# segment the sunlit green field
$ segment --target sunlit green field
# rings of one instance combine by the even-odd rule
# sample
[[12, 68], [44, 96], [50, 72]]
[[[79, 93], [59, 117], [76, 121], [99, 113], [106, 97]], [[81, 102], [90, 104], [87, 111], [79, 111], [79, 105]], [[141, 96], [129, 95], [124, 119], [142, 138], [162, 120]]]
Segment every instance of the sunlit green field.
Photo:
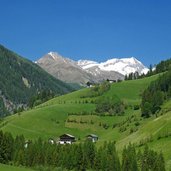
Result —
[[[82, 98], [80, 97], [90, 90], [87, 88], [63, 96], [57, 97], [39, 106], [34, 109], [18, 114], [9, 117], [4, 120], [1, 124], [2, 130], [11, 132], [14, 135], [23, 134], [26, 138], [31, 139], [37, 138], [39, 136], [46, 140], [47, 139], [53, 137], [57, 137], [61, 134], [66, 133], [66, 132], [74, 135], [82, 139], [89, 133], [95, 133], [99, 135], [102, 141], [111, 140], [118, 140], [120, 132], [112, 128], [113, 124], [122, 122], [125, 119], [130, 115], [134, 115], [137, 112], [130, 109], [126, 110], [125, 115], [121, 116], [110, 117], [108, 116], [104, 117], [98, 116], [78, 116], [74, 115], [72, 116], [68, 116], [68, 113], [79, 113], [83, 111], [92, 112], [95, 108], [95, 104], [88, 103], [84, 103], [85, 100], [90, 101], [90, 98]], [[115, 94], [125, 101], [127, 103], [140, 103], [140, 94], [143, 90], [152, 80], [156, 79], [156, 75], [152, 77], [139, 80], [122, 82], [113, 84], [110, 91], [104, 94], [103, 96], [107, 96]], [[90, 121], [87, 124], [73, 123], [66, 122], [69, 117], [74, 117], [77, 119], [84, 120], [88, 117]], [[109, 125], [109, 129], [105, 129], [99, 126], [100, 123]], [[92, 119], [93, 124], [89, 123]], [[110, 135], [107, 137], [108, 133]]]
[[[52, 138], [58, 138], [61, 134], [68, 133], [74, 135], [79, 141], [77, 142], [83, 142], [86, 135], [91, 133], [99, 135], [99, 140], [96, 145], [99, 146], [105, 141], [116, 141], [117, 150], [121, 154], [122, 148], [130, 142], [135, 144], [137, 148], [143, 148], [143, 146], [140, 147], [139, 144], [146, 141], [150, 147], [157, 151], [162, 151], [166, 160], [167, 171], [171, 165], [171, 150], [170, 146], [171, 142], [171, 135], [170, 137], [171, 129], [171, 100], [162, 106], [162, 111], [158, 115], [158, 117], [154, 116], [150, 118], [146, 119], [141, 118], [141, 110], [133, 110], [133, 105], [141, 103], [141, 95], [144, 89], [154, 80], [159, 76], [152, 76], [152, 77], [141, 79], [140, 80], [126, 81], [112, 84], [111, 89], [102, 96], [107, 96], [116, 95], [128, 105], [124, 115], [120, 116], [102, 116], [92, 115], [96, 105], [90, 102], [98, 98], [80, 98], [87, 93], [91, 89], [87, 88], [72, 93], [55, 98], [31, 110], [5, 118], [4, 120], [0, 122], [0, 128], [4, 131], [10, 132], [15, 136], [22, 133], [27, 139], [36, 139], [40, 137], [45, 140]], [[85, 110], [89, 115], [67, 115], [73, 113], [79, 114]], [[165, 135], [169, 133], [169, 136]]]

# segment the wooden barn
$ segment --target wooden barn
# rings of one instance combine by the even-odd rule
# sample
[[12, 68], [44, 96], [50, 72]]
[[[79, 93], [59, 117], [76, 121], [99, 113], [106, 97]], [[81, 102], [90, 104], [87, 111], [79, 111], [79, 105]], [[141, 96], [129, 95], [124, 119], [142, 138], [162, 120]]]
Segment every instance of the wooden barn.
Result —
[[118, 81], [116, 80], [107, 79], [108, 82], [111, 83], [116, 83]]
[[93, 142], [99, 141], [98, 140], [98, 136], [94, 134], [90, 134], [86, 136], [87, 140], [89, 140]]
[[76, 138], [72, 135], [68, 134], [64, 134], [60, 136], [59, 139], [59, 144], [71, 144], [76, 141]]

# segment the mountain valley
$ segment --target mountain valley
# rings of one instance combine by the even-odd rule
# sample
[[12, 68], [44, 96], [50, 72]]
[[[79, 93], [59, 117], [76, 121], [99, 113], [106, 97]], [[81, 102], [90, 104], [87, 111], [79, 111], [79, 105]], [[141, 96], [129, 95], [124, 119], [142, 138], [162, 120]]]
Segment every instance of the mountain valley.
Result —
[[[49, 90], [54, 92], [57, 96], [49, 100], [42, 103], [38, 103], [30, 108], [25, 108], [24, 111], [19, 111], [15, 114], [10, 116], [4, 117], [0, 120], [0, 128], [4, 133], [9, 132], [14, 137], [21, 135], [25, 137], [27, 141], [36, 143], [39, 136], [45, 144], [50, 140], [54, 140], [58, 143], [60, 135], [70, 135], [76, 138], [76, 144], [85, 144], [87, 135], [98, 135], [98, 140], [95, 144], [97, 149], [102, 147], [105, 142], [115, 142], [118, 154], [121, 156], [124, 148], [130, 144], [134, 144], [136, 151], [140, 150], [148, 145], [151, 149], [160, 154], [161, 150], [165, 160], [166, 171], [170, 169], [171, 165], [169, 145], [171, 140], [171, 130], [170, 125], [171, 121], [170, 114], [171, 109], [170, 104], [169, 93], [170, 77], [171, 73], [169, 69], [171, 61], [169, 60], [162, 62], [157, 65], [155, 70], [149, 70], [134, 58], [120, 59], [112, 59], [103, 63], [99, 63], [92, 61], [87, 61], [83, 60], [76, 62], [68, 58], [64, 58], [56, 53], [49, 53], [38, 61], [37, 65], [13, 53], [2, 46], [0, 56], [3, 62], [1, 66], [1, 73], [5, 73], [1, 77], [1, 84], [2, 114], [14, 104], [15, 106], [27, 103], [28, 98], [36, 94], [42, 90]], [[71, 84], [67, 84], [55, 78], [41, 69], [38, 65], [43, 65], [48, 69], [53, 69], [51, 74], [56, 73], [60, 79], [66, 78], [65, 82], [68, 82], [74, 72], [75, 76], [74, 82], [84, 85], [88, 81], [92, 81], [96, 80], [97, 84], [88, 89], [88, 87], [72, 92], [74, 89]], [[148, 73], [142, 77], [130, 80], [124, 80], [124, 73], [135, 72], [144, 73]], [[112, 83], [106, 81], [102, 81], [102, 78], [113, 79], [122, 79], [121, 81]], [[160, 99], [157, 100], [154, 92], [155, 90]], [[145, 104], [142, 103], [144, 98], [147, 98]], [[6, 168], [7, 166], [0, 165], [0, 168]], [[60, 69], [57, 73], [55, 68]], [[141, 115], [144, 111], [146, 116]], [[37, 94], [43, 96], [48, 94]], [[18, 89], [17, 85], [21, 86]], [[4, 72], [4, 66], [6, 69]], [[14, 90], [15, 92], [8, 90]]]
[[160, 75], [155, 75], [150, 77], [137, 80], [124, 81], [122, 82], [112, 84], [110, 90], [106, 92], [102, 95], [103, 99], [109, 97], [116, 96], [123, 100], [124, 104], [127, 106], [124, 113], [125, 114], [109, 116], [111, 115], [99, 115], [95, 113], [96, 105], [95, 101], [101, 97], [85, 97], [91, 90], [89, 87], [66, 95], [57, 97], [34, 108], [34, 109], [23, 112], [19, 115], [15, 115], [5, 118], [1, 123], [1, 129], [5, 132], [11, 132], [13, 136], [24, 135], [28, 139], [35, 140], [39, 136], [45, 141], [51, 138], [55, 139], [64, 133], [68, 133], [77, 137], [77, 142], [84, 142], [87, 134], [93, 133], [100, 136], [96, 146], [101, 146], [106, 141], [116, 141], [116, 147], [120, 154], [125, 145], [133, 142], [138, 150], [146, 144], [156, 151], [162, 151], [166, 160], [166, 169], [170, 168], [171, 161], [169, 157], [171, 153], [169, 149], [170, 136], [164, 136], [166, 132], [170, 133], [170, 101], [166, 102], [162, 107], [162, 111], [158, 115], [156, 119], [156, 115], [146, 119], [141, 117], [141, 110], [135, 107], [141, 103], [141, 95], [145, 88], [147, 88], [150, 83], [156, 80]]

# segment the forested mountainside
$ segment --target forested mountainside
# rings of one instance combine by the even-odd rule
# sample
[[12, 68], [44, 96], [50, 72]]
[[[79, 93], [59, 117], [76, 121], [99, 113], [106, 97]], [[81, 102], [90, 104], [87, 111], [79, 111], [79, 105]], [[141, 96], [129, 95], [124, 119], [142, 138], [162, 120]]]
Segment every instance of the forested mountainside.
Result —
[[53, 92], [54, 94], [59, 95], [64, 94], [73, 90], [73, 88], [69, 85], [55, 78], [46, 72], [37, 65], [34, 63], [26, 59], [11, 51], [4, 47], [5, 46], [0, 45], [0, 114], [1, 116], [7, 113], [12, 111], [13, 109], [23, 105], [27, 105], [28, 102], [31, 97], [35, 95], [35, 94], [44, 90]]

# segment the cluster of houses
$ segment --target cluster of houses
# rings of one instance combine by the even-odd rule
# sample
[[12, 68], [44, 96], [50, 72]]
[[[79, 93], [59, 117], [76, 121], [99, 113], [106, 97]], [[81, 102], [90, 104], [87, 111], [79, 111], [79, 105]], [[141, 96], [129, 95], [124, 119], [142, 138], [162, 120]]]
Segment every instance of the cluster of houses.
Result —
[[[59, 137], [59, 138], [55, 140], [56, 139], [50, 138], [48, 142], [51, 144], [74, 144], [72, 143], [76, 142], [76, 137], [72, 135], [68, 134], [64, 134], [60, 136]], [[93, 143], [98, 141], [98, 136], [94, 134], [90, 134], [86, 136], [85, 139], [90, 141], [93, 142]], [[29, 140], [26, 140], [24, 146], [26, 148], [33, 142]]]
[[[71, 144], [75, 142], [76, 142], [76, 137], [72, 135], [68, 134], [64, 134], [58, 137], [60, 138], [57, 140], [55, 140], [51, 138], [49, 139], [49, 143], [53, 144], [57, 143], [55, 144]], [[98, 136], [94, 134], [90, 134], [85, 137], [86, 139], [91, 141], [94, 142], [98, 141]]]

